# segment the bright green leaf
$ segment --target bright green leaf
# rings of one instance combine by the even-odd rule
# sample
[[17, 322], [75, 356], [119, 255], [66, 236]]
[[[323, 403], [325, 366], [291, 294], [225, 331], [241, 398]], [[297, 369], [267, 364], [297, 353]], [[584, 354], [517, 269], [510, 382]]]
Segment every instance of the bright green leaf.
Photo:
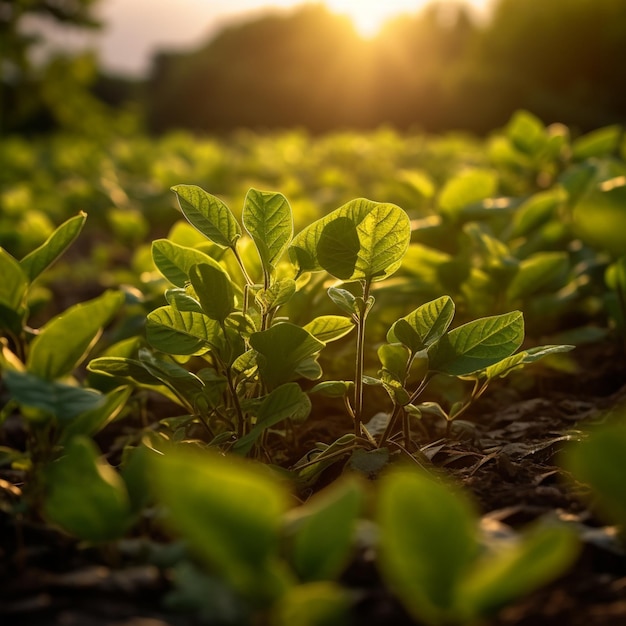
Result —
[[330, 315], [323, 315], [315, 318], [303, 328], [320, 341], [326, 343], [336, 340], [349, 334], [354, 328], [354, 323], [351, 319], [344, 316]]
[[506, 292], [507, 298], [511, 301], [520, 298], [525, 298], [551, 285], [556, 281], [563, 283], [566, 277], [569, 264], [567, 252], [540, 252], [529, 257], [519, 263], [517, 272], [509, 284]]
[[539, 526], [525, 532], [516, 544], [501, 549], [478, 560], [475, 565], [464, 578], [459, 589], [459, 614], [464, 614], [469, 619], [489, 615], [518, 598], [528, 594], [564, 573], [573, 562], [578, 553], [578, 540], [573, 530], [563, 526]]
[[594, 157], [603, 157], [615, 153], [619, 145], [622, 134], [622, 127], [619, 125], [612, 125], [592, 131], [576, 139], [572, 145], [572, 155], [573, 159], [578, 161], [588, 159]]
[[309, 415], [311, 408], [311, 403], [307, 395], [302, 391], [297, 383], [286, 383], [276, 388], [261, 401], [256, 412], [257, 422], [248, 433], [234, 444], [233, 451], [244, 455], [248, 453], [254, 444], [265, 430], [285, 419], [290, 418], [296, 421], [303, 421]]
[[465, 207], [495, 195], [497, 190], [498, 177], [493, 171], [473, 169], [461, 173], [446, 182], [439, 195], [439, 206], [444, 213], [452, 217], [458, 216]]
[[122, 479], [110, 465], [101, 459], [95, 446], [87, 437], [76, 437], [66, 445], [63, 456], [47, 466], [43, 474], [47, 486], [43, 507], [44, 515], [48, 521], [79, 538], [93, 542], [105, 542], [121, 537], [127, 529], [131, 520], [128, 494]]
[[443, 335], [440, 340], [430, 346], [428, 350], [429, 366], [431, 370], [457, 376], [469, 375], [496, 363], [514, 353], [521, 344], [524, 337], [524, 324], [523, 315], [519, 310], [510, 313], [482, 318], [467, 323]]
[[159, 239], [152, 242], [152, 258], [157, 268], [165, 278], [177, 287], [184, 288], [189, 281], [189, 272], [192, 266], [199, 264], [206, 264], [221, 268], [217, 262], [206, 254], [199, 250], [179, 245], [167, 239]]
[[626, 427], [623, 420], [593, 429], [586, 440], [573, 444], [567, 449], [563, 458], [563, 464], [576, 480], [586, 483], [591, 487], [592, 493], [601, 514], [606, 520], [626, 527], [626, 492], [624, 488], [626, 484], [626, 467], [624, 460], [626, 453]]
[[311, 581], [334, 580], [347, 564], [354, 543], [357, 519], [364, 504], [364, 493], [361, 483], [350, 478], [339, 481], [315, 495], [303, 505], [291, 511], [287, 521], [288, 528], [287, 532], [291, 537], [290, 546], [291, 562], [301, 581]]
[[477, 553], [476, 515], [471, 505], [461, 493], [421, 472], [404, 470], [392, 472], [382, 476], [379, 482], [377, 517], [380, 530], [378, 560], [382, 575], [389, 586], [415, 618], [428, 624], [452, 623], [457, 591], [465, 576], [467, 568]]
[[29, 372], [44, 379], [51, 380], [62, 378], [70, 374], [82, 361], [101, 335], [104, 326], [107, 325], [123, 304], [124, 296], [122, 292], [108, 291], [95, 299], [75, 305], [46, 323], [31, 344], [26, 365]]
[[12, 311], [16, 312], [21, 308], [29, 283], [28, 278], [18, 261], [2, 248], [0, 248], [0, 274], [2, 278], [0, 281], [0, 304], [4, 305]]
[[428, 347], [440, 339], [447, 330], [452, 321], [455, 311], [455, 304], [449, 296], [443, 296], [419, 307], [393, 324], [388, 333], [387, 340], [392, 343], [399, 341], [408, 347], [412, 353], [416, 353]]
[[242, 215], [243, 225], [252, 238], [257, 248], [265, 272], [269, 274], [288, 246], [293, 235], [293, 220], [291, 208], [286, 198], [280, 193], [250, 189], [246, 195]]
[[225, 203], [218, 198], [208, 193], [199, 187], [192, 185], [176, 185], [170, 189], [177, 195], [181, 210], [189, 222], [200, 232], [209, 239], [220, 246], [232, 248], [241, 235], [241, 228], [230, 210]]
[[170, 523], [182, 534], [195, 554], [202, 558], [244, 596], [271, 601], [283, 593], [285, 584], [276, 569], [280, 534], [288, 496], [284, 486], [259, 466], [231, 456], [227, 458], [214, 454], [207, 454], [186, 446], [166, 450], [165, 454], [152, 457], [150, 473], [158, 500], [165, 505]]
[[276, 308], [285, 304], [292, 298], [296, 291], [296, 282], [290, 278], [274, 281], [268, 289], [262, 289], [257, 292], [255, 296], [255, 300], [262, 312], [266, 313], [272, 309]]
[[20, 264], [29, 281], [31, 282], [56, 261], [67, 249], [78, 236], [84, 225], [87, 215], [82, 212], [78, 215], [69, 219], [54, 230], [44, 243], [20, 260]]
[[190, 355], [205, 350], [219, 342], [221, 330], [218, 322], [201, 313], [190, 311], [180, 311], [171, 306], [165, 306], [157, 309], [148, 314], [146, 326], [146, 336], [151, 345], [157, 349], [170, 354], [181, 355]]

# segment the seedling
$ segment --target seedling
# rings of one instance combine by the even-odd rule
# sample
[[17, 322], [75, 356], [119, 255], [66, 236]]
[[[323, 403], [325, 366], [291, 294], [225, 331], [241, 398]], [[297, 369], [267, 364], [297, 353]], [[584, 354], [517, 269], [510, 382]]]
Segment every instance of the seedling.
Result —
[[[155, 240], [152, 249], [155, 265], [173, 286], [165, 294], [168, 304], [147, 315], [146, 339], [157, 352], [140, 351], [137, 359], [110, 356], [93, 360], [88, 367], [93, 371], [118, 376], [146, 385], [165, 385], [189, 414], [187, 420], [201, 420], [211, 443], [241, 454], [273, 458], [266, 442], [268, 431], [283, 421], [285, 433], [308, 416], [312, 404], [297, 379], [317, 380], [323, 375], [317, 358], [329, 343], [355, 330], [354, 375], [346, 380], [321, 381], [310, 392], [341, 397], [354, 425], [352, 435], [311, 453], [295, 470], [309, 474], [359, 448], [374, 450], [391, 446], [409, 454], [411, 446], [411, 420], [433, 410], [450, 423], [481, 395], [493, 379], [551, 352], [567, 350], [572, 346], [546, 346], [514, 354], [524, 339], [523, 315], [518, 311], [479, 319], [450, 330], [456, 307], [448, 295], [425, 304], [393, 323], [378, 353], [382, 368], [376, 377], [366, 374], [367, 319], [375, 304], [374, 288], [398, 270], [410, 244], [411, 230], [407, 213], [393, 204], [356, 199], [316, 221], [292, 238], [292, 216], [289, 204], [282, 194], [251, 189], [246, 196], [241, 217], [249, 238], [245, 239], [237, 219], [221, 200], [197, 187], [182, 184], [173, 188], [185, 218], [211, 242], [202, 249], [185, 247], [167, 240]], [[306, 291], [310, 274], [324, 272], [336, 281], [326, 292], [343, 315], [319, 315], [301, 326], [280, 315], [296, 294]], [[474, 388], [466, 401], [447, 409], [420, 400], [431, 379], [438, 374], [474, 380]], [[364, 399], [366, 385], [383, 386], [393, 404], [381, 433], [368, 430]], [[250, 239], [258, 257], [250, 256]]]

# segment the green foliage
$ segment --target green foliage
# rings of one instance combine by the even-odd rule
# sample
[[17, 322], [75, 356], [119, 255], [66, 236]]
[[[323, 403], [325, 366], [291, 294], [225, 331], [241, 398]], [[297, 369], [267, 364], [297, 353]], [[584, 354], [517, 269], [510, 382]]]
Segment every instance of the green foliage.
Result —
[[68, 441], [62, 456], [45, 467], [46, 495], [45, 493], [43, 511], [47, 521], [78, 537], [95, 543], [107, 541], [121, 537], [129, 527], [132, 520], [130, 501], [126, 487], [121, 477], [107, 462], [99, 458], [99, 454], [91, 440], [81, 436]]
[[380, 479], [377, 519], [380, 527], [380, 547], [379, 562], [384, 577], [412, 615], [427, 624], [462, 624], [487, 616], [502, 606], [559, 576], [573, 561], [577, 552], [577, 539], [567, 527], [538, 527], [528, 531], [511, 546], [492, 547], [485, 554], [480, 551], [477, 515], [467, 497], [449, 485], [436, 481], [429, 475], [405, 470], [390, 473]]
[[599, 427], [588, 434], [585, 440], [570, 445], [563, 456], [562, 463], [575, 479], [589, 485], [593, 496], [592, 505], [597, 509], [600, 516], [608, 521], [619, 524], [623, 535], [626, 522], [626, 500], [623, 489], [625, 474], [622, 460], [626, 447], [626, 427], [621, 419], [609, 424]]

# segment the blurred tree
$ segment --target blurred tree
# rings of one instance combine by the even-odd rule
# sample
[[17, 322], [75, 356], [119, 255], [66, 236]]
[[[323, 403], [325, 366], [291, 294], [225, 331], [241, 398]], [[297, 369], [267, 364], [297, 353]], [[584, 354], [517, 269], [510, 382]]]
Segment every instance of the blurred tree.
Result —
[[52, 23], [74, 28], [97, 28], [99, 24], [94, 17], [94, 9], [99, 0], [0, 0], [0, 131], [43, 130], [56, 125], [74, 125], [85, 121], [84, 116], [95, 112], [99, 105], [89, 96], [87, 88], [96, 77], [95, 60], [89, 55], [82, 55], [74, 58], [58, 56], [45, 64], [36, 65], [33, 61], [33, 50], [41, 43], [43, 35], [32, 35], [32, 29], [25, 27], [34, 19], [46, 23]]
[[162, 129], [172, 125], [181, 125], [197, 129], [227, 129], [237, 126], [286, 127], [303, 124], [316, 131], [344, 125], [358, 127], [373, 123], [368, 108], [371, 99], [366, 46], [347, 19], [333, 15], [322, 6], [310, 5], [288, 14], [270, 14], [257, 20], [228, 28], [220, 33], [203, 48], [192, 55], [161, 54], [156, 58], [148, 96], [152, 109], [151, 122], [153, 128]]
[[500, 0], [495, 6], [489, 26], [483, 34], [479, 53], [476, 60], [477, 66], [490, 69], [492, 81], [518, 93], [518, 106], [532, 110], [547, 121], [559, 121], [586, 129], [626, 120], [626, 64], [626, 2], [621, 0]]

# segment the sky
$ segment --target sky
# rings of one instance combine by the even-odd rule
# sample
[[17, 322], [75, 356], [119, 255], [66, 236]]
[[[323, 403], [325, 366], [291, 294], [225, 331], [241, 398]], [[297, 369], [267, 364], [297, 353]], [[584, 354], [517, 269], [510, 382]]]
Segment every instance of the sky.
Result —
[[[159, 49], [178, 50], [192, 49], [200, 45], [224, 25], [245, 19], [249, 19], [268, 10], [286, 10], [302, 4], [302, 0], [275, 0], [271, 2], [260, 0], [101, 0], [98, 14], [105, 26], [100, 33], [65, 32], [52, 34], [53, 45], [60, 45], [74, 49], [89, 48], [97, 50], [101, 64], [108, 71], [130, 76], [139, 76], [149, 71], [151, 55]], [[365, 36], [372, 36], [385, 20], [403, 13], [414, 13], [420, 10], [429, 0], [323, 0], [323, 4], [336, 13], [349, 16], [353, 21], [357, 30]], [[483, 13], [492, 0], [463, 0]], [[448, 2], [452, 0], [431, 0], [435, 2]]]

